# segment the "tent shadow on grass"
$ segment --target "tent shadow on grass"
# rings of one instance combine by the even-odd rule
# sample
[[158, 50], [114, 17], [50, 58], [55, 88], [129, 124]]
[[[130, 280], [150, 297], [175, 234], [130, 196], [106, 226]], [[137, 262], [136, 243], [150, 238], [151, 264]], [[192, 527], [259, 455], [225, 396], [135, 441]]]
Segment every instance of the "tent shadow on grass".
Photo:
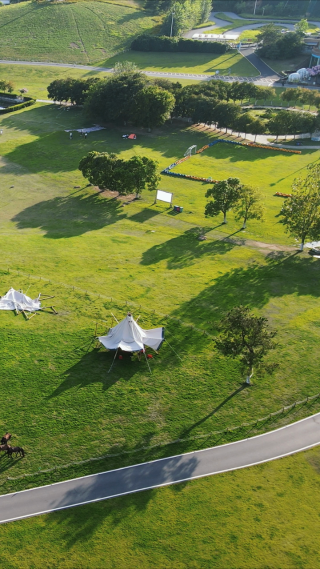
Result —
[[127, 217], [121, 205], [118, 201], [111, 199], [108, 200], [96, 194], [83, 194], [77, 195], [73, 194], [66, 197], [58, 197], [45, 201], [39, 202], [23, 210], [13, 217], [11, 220], [17, 224], [18, 229], [33, 228], [37, 228], [45, 232], [45, 237], [54, 239], [74, 237], [92, 231], [100, 229], [104, 227], [115, 223]]
[[184, 267], [192, 265], [197, 259], [205, 255], [215, 256], [216, 255], [222, 255], [227, 253], [237, 245], [223, 240], [219, 241], [214, 240], [200, 241], [196, 238], [199, 236], [199, 228], [193, 228], [188, 230], [183, 234], [168, 241], [152, 247], [142, 254], [141, 265], [152, 265], [160, 262], [166, 260], [168, 269], [180, 269]]
[[313, 296], [317, 298], [320, 294], [319, 284], [320, 266], [319, 261], [297, 253], [291, 254], [281, 252], [273, 252], [267, 256], [265, 265], [254, 263], [245, 267], [236, 268], [216, 279], [214, 284], [201, 292], [198, 296], [180, 306], [178, 311], [171, 314], [184, 320], [198, 324], [206, 320], [218, 321], [226, 311], [240, 304], [255, 308], [262, 308], [273, 297], [279, 297], [292, 294]]
[[[113, 361], [115, 353], [103, 351], [95, 348], [82, 357], [63, 374], [64, 379], [48, 398], [49, 399], [60, 396], [65, 392], [75, 388], [80, 389], [95, 383], [101, 384], [102, 390], [105, 391], [109, 389], [120, 380], [130, 380], [138, 371], [147, 374], [148, 370], [147, 366], [144, 361], [138, 362], [132, 362], [129, 355], [125, 354], [122, 360], [116, 359], [110, 373], [108, 373]], [[141, 364], [143, 368], [139, 367]]]

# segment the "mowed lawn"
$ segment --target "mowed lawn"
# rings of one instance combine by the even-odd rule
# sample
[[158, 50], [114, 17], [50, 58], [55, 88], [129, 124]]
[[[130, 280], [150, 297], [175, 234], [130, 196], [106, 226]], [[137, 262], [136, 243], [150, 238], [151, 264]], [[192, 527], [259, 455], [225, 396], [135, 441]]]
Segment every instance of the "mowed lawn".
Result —
[[104, 65], [113, 67], [116, 62], [121, 61], [133, 61], [141, 70], [183, 73], [188, 74], [210, 74], [214, 75], [217, 70], [222, 75], [229, 75], [249, 77], [259, 75], [258, 70], [245, 58], [235, 50], [231, 50], [225, 54], [215, 56], [211, 54], [169, 53], [159, 53], [147, 52], [149, 53], [131, 51], [119, 54], [103, 62]]
[[[163, 204], [153, 205], [154, 193], [145, 192], [140, 200], [123, 202], [89, 187], [77, 169], [80, 158], [90, 150], [113, 151], [127, 158], [137, 153], [158, 159], [160, 170], [182, 155], [191, 143], [202, 147], [213, 135], [172, 123], [150, 134], [137, 130], [137, 141], [122, 140], [123, 128], [108, 127], [83, 139], [76, 132], [71, 142], [65, 129], [91, 125], [77, 110], [59, 110], [56, 106], [44, 105], [1, 117], [0, 168], [2, 195], [0, 234], [2, 242], [0, 294], [4, 294], [10, 286], [22, 288], [34, 297], [41, 291], [53, 295], [58, 315], [42, 314], [28, 322], [10, 312], [0, 314], [0, 340], [2, 348], [1, 382], [7, 402], [0, 419], [0, 430], [13, 432], [13, 442], [26, 447], [26, 459], [9, 463], [3, 458], [0, 466], [1, 492], [13, 487], [8, 479], [81, 460], [215, 432], [253, 420], [319, 391], [319, 261], [288, 247], [292, 240], [286, 237], [275, 215], [282, 202], [271, 195], [280, 175], [286, 180], [276, 188], [289, 189], [295, 175], [304, 173], [306, 165], [317, 158], [318, 152], [304, 152], [300, 155], [279, 155], [260, 150], [245, 157], [240, 153], [222, 154], [222, 146], [216, 145], [218, 159], [207, 155], [225, 177], [239, 159], [245, 176], [256, 174], [256, 181], [266, 196], [266, 223], [252, 226], [244, 236], [259, 241], [248, 247], [224, 238], [240, 229], [230, 215], [230, 226], [218, 227], [221, 219], [204, 219], [206, 185], [162, 177], [160, 188], [174, 192], [174, 202], [184, 206], [184, 214], [176, 215]], [[211, 336], [216, 333], [216, 324], [224, 312], [239, 303], [249, 305], [256, 313], [266, 316], [279, 331], [279, 349], [274, 356], [281, 364], [274, 377], [255, 377], [253, 388], [241, 390], [242, 376], [238, 363], [222, 358], [215, 352]], [[166, 344], [151, 362], [151, 376], [144, 361], [118, 360], [109, 374], [112, 355], [96, 348], [93, 339], [98, 321], [97, 335], [113, 323], [111, 311], [119, 321], [129, 308], [139, 315], [144, 328], [165, 325], [168, 340], [174, 351]], [[199, 228], [205, 228], [208, 241], [198, 242]], [[264, 162], [276, 163], [268, 179]], [[206, 438], [196, 444], [206, 446]]]
[[267, 568], [296, 569], [313, 569], [318, 567], [319, 551], [320, 457], [319, 448], [259, 466], [158, 489], [66, 510], [1, 526], [2, 537], [6, 545], [0, 551], [0, 561], [3, 567], [14, 569], [80, 569], [128, 568], [157, 569], [164, 567], [172, 569], [210, 569], [214, 567], [240, 569], [263, 569]]
[[1, 10], [0, 33], [0, 49], [2, 56], [9, 60], [64, 62], [82, 64], [90, 64], [101, 60], [128, 48], [133, 38], [140, 33], [147, 32], [153, 32], [157, 30], [161, 19], [150, 12], [128, 5], [93, 0], [73, 3], [38, 4], [30, 1], [5, 7]]

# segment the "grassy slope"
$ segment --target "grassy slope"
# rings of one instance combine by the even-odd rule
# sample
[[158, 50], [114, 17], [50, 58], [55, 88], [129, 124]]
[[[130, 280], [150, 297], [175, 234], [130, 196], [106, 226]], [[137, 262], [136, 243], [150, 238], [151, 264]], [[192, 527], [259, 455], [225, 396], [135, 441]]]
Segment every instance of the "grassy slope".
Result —
[[[174, 201], [185, 206], [183, 215], [175, 216], [162, 205], [152, 206], [153, 196], [146, 193], [142, 200], [125, 207], [86, 188], [77, 167], [79, 159], [90, 149], [115, 151], [126, 157], [138, 152], [156, 158], [161, 168], [182, 155], [189, 144], [203, 145], [211, 134], [169, 125], [153, 134], [139, 133], [135, 143], [120, 139], [124, 129], [110, 129], [91, 134], [86, 142], [76, 134], [71, 142], [63, 129], [86, 126], [78, 111], [59, 111], [57, 107], [39, 106], [2, 118], [1, 161], [2, 210], [0, 230], [3, 242], [1, 265], [54, 281], [48, 286], [24, 276], [1, 273], [1, 294], [11, 285], [29, 290], [31, 296], [48, 289], [55, 294], [60, 316], [41, 315], [27, 323], [10, 313], [1, 313], [1, 344], [6, 355], [2, 360], [1, 380], [7, 399], [16, 403], [3, 409], [0, 429], [14, 431], [15, 441], [27, 447], [27, 458], [10, 466], [12, 476], [108, 452], [214, 431], [266, 414], [318, 390], [319, 336], [318, 262], [306, 256], [282, 255], [262, 248], [245, 248], [217, 239], [240, 229], [230, 215], [230, 226], [217, 229], [220, 219], [204, 220], [205, 185], [162, 177], [160, 188], [174, 192]], [[240, 387], [241, 379], [237, 365], [212, 354], [212, 345], [203, 336], [158, 315], [163, 312], [208, 330], [227, 308], [240, 300], [268, 317], [280, 331], [282, 365], [275, 377], [261, 379], [253, 389], [241, 392], [216, 413], [212, 411]], [[126, 299], [141, 304], [142, 322], [147, 326], [163, 321], [167, 327], [174, 347], [182, 357], [182, 362], [173, 357], [167, 346], [153, 363], [152, 382], [143, 363], [119, 362], [109, 376], [110, 355], [96, 353], [89, 345], [97, 318], [110, 320], [110, 309], [119, 317], [126, 311]], [[238, 164], [260, 184], [263, 177], [269, 214], [265, 225], [252, 223], [246, 236], [290, 244], [275, 216], [282, 202], [271, 196], [275, 189], [288, 190], [293, 177], [318, 156], [318, 152], [306, 152], [299, 156], [281, 155], [257, 150], [246, 156], [235, 154], [222, 155], [218, 146], [216, 156], [211, 159], [215, 168], [227, 171]], [[113, 301], [57, 286], [56, 281], [113, 297]], [[193, 229], [205, 225], [209, 240], [200, 244]], [[300, 346], [308, 345], [308, 361], [300, 359]], [[1, 477], [4, 482], [9, 472], [4, 460]], [[268, 178], [266, 165], [271, 160], [273, 169]]]
[[159, 19], [144, 11], [124, 6], [96, 1], [85, 1], [83, 2], [39, 5], [29, 2], [9, 6], [1, 9], [0, 38], [0, 51], [7, 59], [64, 62], [85, 64], [97, 62], [127, 48], [135, 35], [147, 31], [151, 31], [159, 24]]
[[316, 530], [319, 524], [320, 492], [320, 459], [319, 448], [291, 457], [247, 469], [206, 478], [188, 483], [155, 490], [71, 509], [2, 526], [2, 538], [6, 545], [0, 552], [0, 565], [9, 569], [74, 569], [93, 569], [138, 567], [144, 569], [165, 567], [169, 569], [209, 569], [213, 567], [240, 569], [260, 569], [281, 567], [281, 569], [312, 569], [318, 566], [319, 550], [319, 534]]

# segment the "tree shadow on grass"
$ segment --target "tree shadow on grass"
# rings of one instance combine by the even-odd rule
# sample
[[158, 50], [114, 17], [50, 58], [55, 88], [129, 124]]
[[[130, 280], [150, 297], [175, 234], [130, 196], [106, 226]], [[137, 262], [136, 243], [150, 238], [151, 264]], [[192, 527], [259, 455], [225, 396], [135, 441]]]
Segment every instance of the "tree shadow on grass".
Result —
[[143, 223], [162, 213], [161, 211], [153, 210], [150, 208], [144, 208], [144, 209], [137, 213], [129, 217], [128, 220], [140, 223]]
[[23, 210], [13, 217], [11, 220], [17, 224], [18, 229], [35, 228], [45, 232], [45, 237], [55, 239], [74, 237], [92, 231], [98, 230], [104, 227], [115, 223], [127, 217], [120, 203], [112, 198], [108, 200], [96, 194], [83, 194], [77, 195], [73, 194], [66, 197], [58, 197], [45, 201], [39, 202]]
[[[170, 457], [166, 460], [158, 460], [154, 462], [146, 462], [139, 464], [138, 468], [124, 467], [118, 470], [100, 474], [83, 478], [75, 481], [75, 487], [68, 483], [64, 494], [52, 499], [50, 509], [63, 509], [70, 505], [97, 500], [104, 500], [108, 497], [114, 497], [112, 501], [104, 501], [99, 504], [87, 504], [80, 507], [66, 509], [62, 512], [51, 514], [48, 523], [59, 523], [66, 530], [63, 539], [69, 547], [74, 547], [75, 541], [87, 542], [92, 538], [97, 528], [109, 517], [111, 527], [115, 527], [124, 521], [128, 516], [132, 517], [137, 513], [145, 511], [150, 501], [155, 495], [158, 490], [141, 491], [159, 485], [164, 485], [192, 477], [198, 465], [198, 458], [192, 455]], [[140, 441], [134, 446], [137, 450], [147, 443], [146, 439]], [[114, 450], [119, 453], [125, 452], [124, 447], [117, 446]], [[126, 493], [128, 495], [120, 497], [119, 494]]]
[[319, 281], [320, 273], [320, 265], [318, 261], [297, 252], [293, 254], [282, 252], [272, 252], [266, 258], [266, 264], [262, 265], [255, 263], [245, 267], [235, 268], [216, 279], [214, 284], [201, 292], [197, 297], [179, 307], [178, 311], [171, 315], [179, 317], [183, 320], [197, 324], [211, 319], [213, 326], [216, 321], [220, 320], [223, 314], [235, 306], [242, 304], [254, 308], [262, 308], [271, 298], [294, 294], [299, 295], [310, 295], [316, 298], [320, 295]]
[[160, 262], [166, 260], [168, 269], [180, 269], [193, 264], [195, 260], [205, 255], [215, 256], [216, 255], [222, 255], [227, 253], [237, 245], [223, 240], [219, 241], [208, 240], [206, 241], [199, 241], [199, 228], [193, 228], [188, 230], [183, 234], [168, 241], [152, 247], [143, 254], [141, 264], [144, 265], [152, 265]]

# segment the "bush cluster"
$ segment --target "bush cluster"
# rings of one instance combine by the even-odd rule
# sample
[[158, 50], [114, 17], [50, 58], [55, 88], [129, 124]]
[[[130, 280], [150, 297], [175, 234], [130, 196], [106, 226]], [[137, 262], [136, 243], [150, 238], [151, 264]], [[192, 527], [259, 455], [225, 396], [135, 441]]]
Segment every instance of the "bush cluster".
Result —
[[[37, 100], [29, 97], [24, 97], [24, 101], [22, 102], [0, 110], [0, 114], [4, 114], [20, 110], [20, 109], [33, 105], [36, 101]], [[2, 96], [6, 98], [9, 98], [16, 99], [16, 95], [11, 95], [7, 93], [1, 93], [0, 91], [0, 96]]]
[[201, 53], [210, 53], [223, 54], [230, 50], [230, 45], [219, 42], [204, 42], [190, 39], [162, 36], [161, 37], [143, 34], [132, 40], [131, 49], [135, 51], [158, 52], [178, 52]]

